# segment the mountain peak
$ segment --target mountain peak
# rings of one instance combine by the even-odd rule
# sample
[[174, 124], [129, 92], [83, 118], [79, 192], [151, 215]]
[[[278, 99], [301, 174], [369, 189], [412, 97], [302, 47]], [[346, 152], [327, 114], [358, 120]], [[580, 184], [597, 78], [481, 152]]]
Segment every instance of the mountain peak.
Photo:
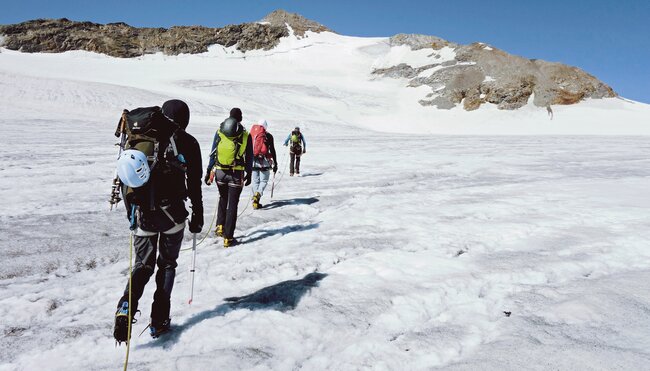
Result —
[[306, 31], [310, 31], [319, 33], [322, 32], [333, 32], [331, 29], [315, 21], [308, 19], [297, 13], [291, 13], [281, 9], [279, 9], [270, 13], [261, 20], [261, 22], [267, 22], [274, 26], [285, 26], [286, 23], [291, 27], [296, 35], [303, 37]]

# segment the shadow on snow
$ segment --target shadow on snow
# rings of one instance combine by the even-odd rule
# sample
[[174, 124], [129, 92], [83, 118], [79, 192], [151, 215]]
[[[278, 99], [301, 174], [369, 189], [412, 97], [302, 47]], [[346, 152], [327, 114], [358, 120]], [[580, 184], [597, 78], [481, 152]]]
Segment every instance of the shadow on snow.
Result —
[[305, 225], [294, 225], [271, 229], [267, 229], [256, 231], [242, 239], [242, 244], [249, 244], [263, 239], [269, 237], [276, 235], [285, 235], [294, 232], [305, 231], [315, 229], [319, 226], [318, 222]]
[[309, 198], [297, 198], [285, 200], [281, 200], [275, 201], [269, 204], [264, 206], [263, 209], [267, 210], [269, 209], [273, 209], [290, 205], [310, 205], [319, 201], [318, 197], [311, 197]]
[[300, 178], [301, 177], [303, 178], [306, 177], [313, 177], [320, 176], [324, 174], [325, 173], [321, 172], [319, 173], [311, 173], [301, 174]]
[[313, 288], [318, 286], [320, 281], [328, 275], [324, 273], [313, 272], [298, 280], [287, 280], [261, 289], [251, 294], [243, 296], [223, 298], [227, 303], [220, 304], [213, 309], [204, 311], [193, 316], [184, 323], [177, 326], [172, 325], [172, 331], [159, 339], [142, 345], [138, 348], [158, 347], [159, 346], [167, 347], [177, 342], [183, 332], [200, 323], [211, 318], [225, 315], [230, 312], [238, 309], [259, 310], [275, 310], [283, 312], [295, 309], [303, 296]]

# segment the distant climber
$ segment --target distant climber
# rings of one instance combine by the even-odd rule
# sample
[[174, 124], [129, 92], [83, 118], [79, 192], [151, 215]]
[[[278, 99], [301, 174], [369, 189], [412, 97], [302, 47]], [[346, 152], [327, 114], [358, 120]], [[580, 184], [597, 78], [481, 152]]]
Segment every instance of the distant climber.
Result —
[[549, 115], [551, 121], [552, 119], [553, 121], [553, 111], [550, 105], [547, 105], [546, 107], [548, 115]]
[[296, 127], [289, 135], [286, 139], [283, 145], [285, 146], [289, 145], [290, 157], [290, 176], [296, 175], [300, 175], [300, 163], [301, 155], [306, 154], [306, 143], [305, 139], [303, 135], [300, 131], [300, 127]]

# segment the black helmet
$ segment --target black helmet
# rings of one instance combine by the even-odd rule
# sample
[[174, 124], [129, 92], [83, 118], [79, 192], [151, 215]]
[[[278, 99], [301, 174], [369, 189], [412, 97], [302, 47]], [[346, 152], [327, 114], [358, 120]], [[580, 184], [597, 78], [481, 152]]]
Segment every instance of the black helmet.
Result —
[[165, 102], [162, 107], [162, 110], [164, 114], [175, 122], [184, 129], [188, 126], [190, 115], [189, 109], [186, 103], [180, 100], [174, 99]]
[[235, 137], [242, 133], [243, 128], [235, 118], [230, 117], [221, 123], [220, 128], [221, 133], [228, 137]]
[[241, 109], [234, 107], [236, 108], [232, 108], [230, 112], [230, 117], [234, 118], [239, 122], [243, 121], [242, 120], [242, 113]]
[[296, 131], [300, 131], [300, 129], [297, 125], [294, 130]]

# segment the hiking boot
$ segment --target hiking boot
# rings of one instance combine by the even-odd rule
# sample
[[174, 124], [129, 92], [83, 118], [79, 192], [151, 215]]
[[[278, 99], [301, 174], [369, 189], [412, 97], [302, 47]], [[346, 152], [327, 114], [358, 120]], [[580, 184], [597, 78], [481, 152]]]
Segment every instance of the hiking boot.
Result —
[[170, 331], [171, 329], [170, 319], [167, 319], [161, 322], [152, 320], [149, 327], [151, 338], [157, 338], [161, 335]]
[[238, 241], [234, 238], [224, 238], [224, 248], [227, 248], [238, 244]]
[[253, 202], [252, 201], [253, 209], [258, 209], [260, 206], [259, 201], [261, 197], [261, 195], [259, 192], [255, 192], [255, 193], [252, 198]]
[[294, 176], [294, 173], [292, 172], [290, 172], [290, 176]]
[[219, 237], [223, 237], [223, 225], [217, 225], [215, 229], [215, 235]]
[[[126, 342], [130, 340], [129, 333], [129, 311], [128, 307], [129, 305], [128, 301], [124, 301], [121, 306], [117, 309], [115, 317], [114, 333], [114, 337], [117, 343], [121, 344], [122, 342]], [[133, 317], [134, 313], [131, 313], [131, 325], [137, 321]]]

